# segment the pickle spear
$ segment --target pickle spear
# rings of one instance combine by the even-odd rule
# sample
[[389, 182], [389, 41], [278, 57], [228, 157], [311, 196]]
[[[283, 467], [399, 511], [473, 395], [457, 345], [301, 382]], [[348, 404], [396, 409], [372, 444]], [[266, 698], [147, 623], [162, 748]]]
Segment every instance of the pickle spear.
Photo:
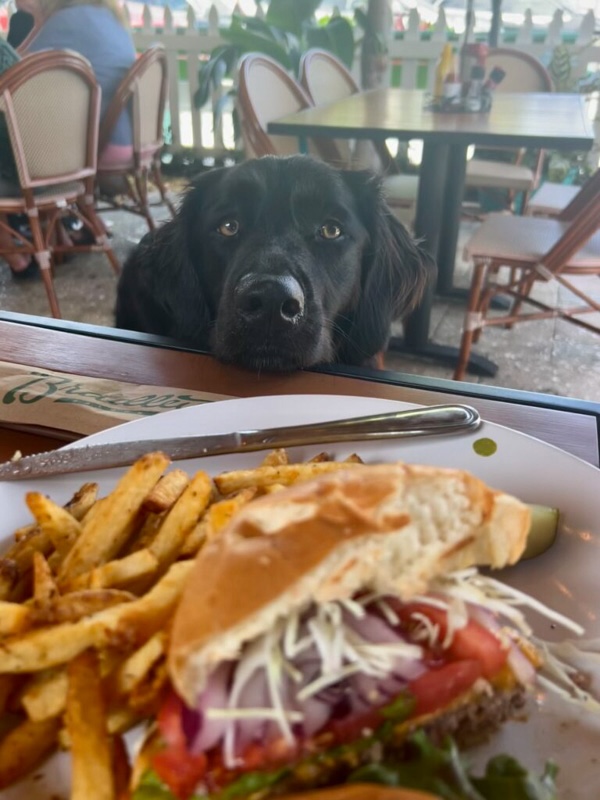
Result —
[[556, 538], [558, 529], [559, 513], [558, 508], [535, 504], [529, 504], [531, 515], [531, 522], [524, 553], [520, 560], [533, 558], [543, 553], [551, 547]]

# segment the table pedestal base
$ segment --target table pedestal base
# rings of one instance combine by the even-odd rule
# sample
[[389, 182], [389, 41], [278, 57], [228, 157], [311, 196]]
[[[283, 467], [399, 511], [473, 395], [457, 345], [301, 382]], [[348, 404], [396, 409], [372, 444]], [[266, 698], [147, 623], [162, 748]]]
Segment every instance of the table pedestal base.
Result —
[[[408, 346], [402, 337], [392, 337], [388, 344], [388, 350], [397, 353], [420, 358], [429, 359], [447, 366], [456, 367], [459, 351], [457, 347], [437, 344], [431, 341], [415, 346]], [[486, 377], [495, 377], [499, 366], [484, 356], [472, 352], [466, 369], [469, 374]]]

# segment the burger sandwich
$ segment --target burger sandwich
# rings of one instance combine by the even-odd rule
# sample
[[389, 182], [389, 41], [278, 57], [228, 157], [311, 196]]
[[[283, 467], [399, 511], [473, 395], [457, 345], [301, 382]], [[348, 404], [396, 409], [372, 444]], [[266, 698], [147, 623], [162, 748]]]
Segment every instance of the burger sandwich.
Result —
[[[168, 662], [171, 687], [136, 761], [134, 797], [212, 798], [267, 797], [341, 784], [361, 765], [405, 757], [407, 739], [423, 729], [434, 743], [449, 734], [463, 746], [479, 741], [522, 708], [542, 658], [518, 605], [528, 598], [477, 570], [476, 564], [498, 569], [517, 562], [524, 549], [529, 527], [529, 507], [511, 496], [491, 489], [467, 472], [398, 464], [359, 467], [325, 475], [248, 504], [220, 535], [201, 549], [172, 625]], [[160, 787], [161, 794], [144, 794], [143, 787]], [[569, 623], [548, 610], [554, 621]]]

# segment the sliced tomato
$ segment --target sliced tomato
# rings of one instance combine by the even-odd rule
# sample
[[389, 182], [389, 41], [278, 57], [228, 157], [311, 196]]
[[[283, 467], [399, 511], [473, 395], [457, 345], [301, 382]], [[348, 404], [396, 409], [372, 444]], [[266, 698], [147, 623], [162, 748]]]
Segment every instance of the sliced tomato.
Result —
[[168, 745], [178, 747], [186, 747], [186, 741], [182, 723], [183, 715], [183, 702], [175, 692], [171, 690], [167, 695], [159, 710], [157, 720], [159, 729], [163, 738]]
[[413, 681], [409, 683], [408, 690], [415, 698], [416, 704], [414, 712], [415, 716], [434, 712], [445, 707], [462, 694], [470, 689], [477, 679], [483, 676], [481, 666], [476, 660], [464, 660], [450, 662], [440, 667], [429, 670]]
[[[494, 634], [476, 621], [470, 619], [465, 626], [454, 631], [451, 644], [440, 653], [447, 660], [476, 660], [481, 664], [483, 677], [490, 678], [497, 674], [506, 662], [509, 653]], [[438, 640], [443, 641], [447, 632], [447, 614], [445, 610], [436, 608], [423, 603], [411, 603], [404, 605], [398, 605], [394, 607], [405, 628], [410, 631], [412, 625], [416, 624], [414, 614], [424, 615], [439, 628]]]
[[475, 621], [469, 621], [465, 627], [455, 631], [452, 642], [449, 648], [449, 652], [452, 658], [457, 660], [466, 659], [475, 659], [481, 664], [483, 676], [490, 679], [499, 672], [506, 662], [508, 657], [508, 651], [493, 633]]
[[187, 748], [187, 744], [182, 722], [183, 716], [183, 702], [174, 692], [170, 692], [161, 707], [158, 716], [158, 726], [166, 745], [165, 749], [153, 756], [151, 760], [153, 768], [161, 779], [179, 800], [187, 800], [194, 792], [198, 784], [206, 773], [207, 761], [205, 754], [192, 755]]
[[153, 768], [162, 781], [166, 784], [174, 795], [180, 800], [188, 800], [193, 794], [206, 771], [206, 758], [204, 754], [192, 756], [188, 751], [176, 748], [169, 748], [153, 756], [151, 760]]
[[335, 744], [344, 744], [349, 743], [361, 737], [365, 730], [374, 730], [381, 725], [384, 719], [381, 714], [379, 709], [370, 709], [360, 713], [352, 714], [347, 717], [333, 720], [328, 724], [326, 730], [331, 732], [334, 736]]

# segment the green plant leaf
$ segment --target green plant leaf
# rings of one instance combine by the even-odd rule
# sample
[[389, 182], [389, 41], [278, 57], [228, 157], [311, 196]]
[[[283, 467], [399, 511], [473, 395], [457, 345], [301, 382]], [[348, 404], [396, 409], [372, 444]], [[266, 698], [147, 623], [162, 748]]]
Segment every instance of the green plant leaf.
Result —
[[204, 62], [200, 65], [198, 76], [199, 81], [199, 85], [193, 99], [195, 108], [201, 108], [209, 99], [212, 91], [219, 87], [224, 77], [232, 72], [234, 66], [240, 54], [238, 47], [230, 44], [231, 45], [221, 45], [213, 50], [208, 61]]
[[306, 32], [306, 40], [309, 47], [318, 47], [329, 51], [336, 55], [350, 69], [354, 59], [355, 44], [353, 30], [351, 24], [345, 19], [341, 17], [333, 17], [325, 26], [312, 28]]
[[247, 29], [239, 28], [234, 30], [230, 29], [222, 32], [222, 36], [236, 46], [240, 54], [257, 51], [265, 54], [273, 58], [288, 70], [292, 69], [292, 65], [289, 55], [285, 47], [272, 39], [255, 33]]
[[293, 34], [300, 39], [303, 35], [304, 30], [310, 23], [314, 23], [314, 16], [316, 9], [321, 5], [321, 0], [271, 0], [266, 15], [266, 20], [268, 23]]

